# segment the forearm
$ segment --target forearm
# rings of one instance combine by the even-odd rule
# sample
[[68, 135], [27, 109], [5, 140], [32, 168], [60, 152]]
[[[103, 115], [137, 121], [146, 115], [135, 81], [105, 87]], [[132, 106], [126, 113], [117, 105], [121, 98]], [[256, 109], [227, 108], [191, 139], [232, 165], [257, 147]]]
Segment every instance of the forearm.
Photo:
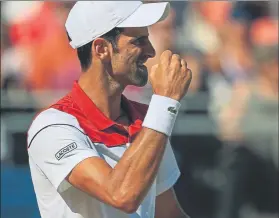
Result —
[[[111, 196], [119, 202], [119, 200], [135, 206], [140, 204], [142, 200], [151, 186], [157, 173], [167, 144], [168, 136], [170, 136], [180, 104], [178, 101], [163, 96], [153, 95], [146, 115], [142, 125], [143, 127], [132, 144], [128, 148], [114, 169], [111, 170], [106, 185], [108, 192]], [[171, 112], [167, 111], [170, 108], [174, 110]]]
[[105, 186], [115, 201], [119, 201], [130, 202], [132, 206], [135, 204], [139, 204], [145, 196], [151, 186], [158, 171], [165, 149], [168, 137], [166, 135], [147, 128], [143, 128], [139, 133], [134, 141], [126, 151], [119, 162], [111, 172], [107, 183]]
[[[177, 114], [172, 111], [178, 111], [180, 104], [174, 100], [160, 96], [153, 96], [151, 101], [141, 129], [135, 139], [126, 150], [119, 161], [113, 168], [101, 158], [89, 158], [83, 161], [74, 168], [67, 179], [72, 185], [106, 203], [127, 213], [134, 212], [140, 204], [153, 183], [158, 171], [162, 159], [164, 154], [168, 138], [171, 134]], [[172, 108], [171, 112], [167, 109]], [[161, 112], [158, 108], [162, 108]]]

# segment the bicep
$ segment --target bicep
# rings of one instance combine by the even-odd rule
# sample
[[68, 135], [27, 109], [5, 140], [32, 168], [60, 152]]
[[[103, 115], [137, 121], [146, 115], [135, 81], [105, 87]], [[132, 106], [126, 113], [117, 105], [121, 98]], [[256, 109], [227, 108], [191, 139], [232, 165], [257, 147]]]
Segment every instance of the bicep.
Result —
[[51, 183], [59, 192], [63, 192], [62, 184], [64, 184], [65, 179], [74, 168], [80, 163], [84, 160], [95, 157], [99, 157], [98, 152], [89, 144], [85, 135], [72, 127], [66, 126], [51, 126], [42, 130], [41, 130], [32, 136], [28, 136], [28, 140], [31, 141], [29, 146], [28, 151], [29, 156], [32, 161], [43, 173], [48, 179]]
[[58, 126], [48, 128], [37, 134], [28, 150], [29, 155], [32, 160], [39, 168], [57, 190], [60, 194], [64, 192], [71, 186], [72, 186], [103, 202], [112, 206], [117, 206], [113, 201], [107, 190], [109, 182], [108, 179], [112, 169], [99, 155], [96, 149], [88, 141], [87, 136], [84, 135], [71, 127]]
[[115, 206], [106, 186], [108, 183], [109, 176], [111, 172], [112, 168], [102, 159], [98, 157], [93, 157], [84, 160], [77, 165], [70, 173], [66, 178], [69, 183], [75, 187], [87, 193], [91, 196], [94, 197], [103, 202], [110, 205]]

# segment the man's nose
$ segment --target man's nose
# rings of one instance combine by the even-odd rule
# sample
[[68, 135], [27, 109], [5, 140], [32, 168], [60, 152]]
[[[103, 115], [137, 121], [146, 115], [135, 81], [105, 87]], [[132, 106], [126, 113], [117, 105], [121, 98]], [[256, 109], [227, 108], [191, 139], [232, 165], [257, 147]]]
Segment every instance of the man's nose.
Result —
[[146, 56], [147, 54], [148, 58], [152, 58], [155, 57], [156, 53], [156, 52], [152, 44], [151, 43], [150, 41], [146, 47]]

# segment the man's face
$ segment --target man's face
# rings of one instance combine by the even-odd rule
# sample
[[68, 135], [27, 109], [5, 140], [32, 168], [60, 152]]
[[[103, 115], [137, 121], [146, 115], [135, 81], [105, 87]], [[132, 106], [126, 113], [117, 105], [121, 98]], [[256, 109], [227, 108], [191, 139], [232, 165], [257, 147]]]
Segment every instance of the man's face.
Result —
[[148, 30], [145, 26], [144, 28], [125, 28], [121, 34], [117, 42], [118, 50], [117, 52], [113, 52], [111, 59], [111, 62], [114, 79], [115, 79], [123, 85], [125, 86], [129, 85], [140, 86], [140, 87], [146, 85], [148, 78], [148, 74], [146, 66], [144, 64], [148, 59], [155, 56], [155, 51], [149, 40], [148, 35]]

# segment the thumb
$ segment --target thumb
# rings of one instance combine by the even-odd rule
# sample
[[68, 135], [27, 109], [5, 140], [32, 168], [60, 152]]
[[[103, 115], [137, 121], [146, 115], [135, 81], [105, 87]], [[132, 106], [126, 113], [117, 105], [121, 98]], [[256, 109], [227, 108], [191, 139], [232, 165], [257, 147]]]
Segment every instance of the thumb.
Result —
[[159, 65], [157, 64], [153, 66], [152, 65], [151, 72], [154, 73], [156, 71]]

